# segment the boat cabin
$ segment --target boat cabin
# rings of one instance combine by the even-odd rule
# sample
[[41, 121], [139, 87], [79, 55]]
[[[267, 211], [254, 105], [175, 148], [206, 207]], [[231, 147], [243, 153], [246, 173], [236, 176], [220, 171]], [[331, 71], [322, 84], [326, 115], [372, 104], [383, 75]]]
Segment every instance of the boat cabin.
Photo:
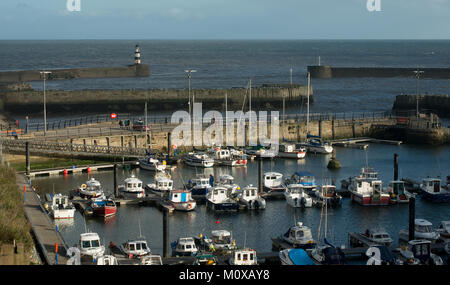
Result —
[[314, 242], [310, 228], [306, 226], [305, 225], [304, 227], [302, 222], [298, 222], [295, 226], [291, 227], [284, 235], [284, 239], [290, 243], [295, 244], [293, 243], [306, 244], [308, 243], [313, 244]]
[[244, 188], [243, 187], [242, 193], [242, 197], [243, 199], [248, 201], [256, 199], [258, 196], [258, 189], [252, 185], [249, 185]]
[[432, 178], [425, 178], [427, 179], [423, 179], [422, 188], [425, 191], [429, 193], [437, 193], [441, 192], [441, 181], [440, 179]]
[[418, 233], [430, 233], [434, 232], [433, 228], [432, 227], [432, 223], [424, 219], [415, 219], [415, 232]]
[[173, 189], [173, 180], [170, 179], [170, 178], [162, 176], [158, 176], [155, 180], [155, 185], [156, 189], [161, 190], [165, 190], [163, 191], [169, 190], [169, 191]]
[[223, 185], [233, 185], [234, 183], [234, 177], [230, 175], [226, 174], [219, 176], [218, 182], [216, 183]]
[[106, 256], [102, 256], [97, 259], [97, 265], [118, 265], [118, 263], [117, 258], [111, 255], [104, 255]]
[[226, 160], [231, 159], [231, 154], [230, 150], [226, 149], [216, 148], [215, 152], [214, 153], [214, 158], [220, 160]]
[[232, 240], [232, 237], [230, 232], [226, 230], [215, 230], [211, 232], [212, 236], [212, 241], [216, 249], [217, 248], [228, 248], [230, 249], [234, 247]]
[[210, 183], [209, 178], [205, 177], [198, 177], [193, 179], [192, 180], [192, 186], [198, 188], [207, 188], [211, 186]]
[[93, 178], [89, 179], [91, 180], [86, 181], [86, 183], [81, 185], [79, 191], [83, 194], [93, 195], [94, 196], [99, 195], [104, 192], [103, 191], [102, 187], [100, 182]]
[[403, 195], [405, 195], [405, 182], [403, 181], [390, 181], [388, 185], [388, 192], [392, 194], [394, 194], [398, 196]]
[[257, 252], [252, 249], [242, 249], [234, 251], [231, 261], [232, 265], [258, 265], [257, 260], [256, 253]]
[[143, 190], [143, 184], [141, 180], [132, 175], [131, 177], [124, 180], [124, 191], [129, 192], [142, 192]]
[[58, 194], [54, 194], [52, 198], [52, 209], [65, 209], [71, 207], [69, 199], [67, 195]]
[[282, 152], [296, 152], [298, 151], [295, 145], [296, 144], [280, 144], [279, 147], [279, 151]]
[[289, 180], [289, 184], [299, 184], [306, 188], [313, 189], [317, 188], [316, 187], [315, 177], [313, 173], [305, 171], [300, 171], [302, 172], [297, 172], [293, 174]]
[[122, 245], [124, 253], [129, 256], [141, 256], [146, 255], [151, 253], [151, 251], [147, 244], [146, 240], [144, 239], [139, 238], [137, 239], [128, 241]]
[[80, 235], [80, 240], [79, 244], [80, 248], [80, 253], [83, 255], [96, 256], [100, 256], [104, 255], [105, 247], [101, 245], [99, 235], [96, 233], [84, 233]]
[[209, 192], [210, 196], [210, 200], [216, 202], [225, 201], [229, 199], [228, 192], [227, 188], [226, 188], [222, 186], [216, 186]]
[[264, 173], [263, 178], [264, 186], [269, 188], [273, 188], [281, 186], [283, 182], [283, 176], [281, 173], [273, 172], [266, 172], [268, 173]]
[[336, 187], [337, 186], [331, 185], [324, 185], [321, 187], [321, 191], [320, 195], [321, 197], [330, 198], [337, 196]]
[[180, 254], [184, 254], [193, 255], [198, 252], [194, 239], [191, 237], [187, 237], [185, 238], [179, 238], [176, 245], [175, 250], [176, 252]]
[[161, 256], [159, 255], [145, 255], [141, 260], [141, 265], [163, 265]]
[[370, 240], [379, 244], [380, 244], [388, 246], [393, 242], [393, 239], [391, 237], [386, 231], [370, 229], [367, 229], [363, 235]]
[[169, 200], [176, 203], [183, 203], [188, 202], [193, 200], [191, 192], [188, 190], [174, 190], [170, 192]]

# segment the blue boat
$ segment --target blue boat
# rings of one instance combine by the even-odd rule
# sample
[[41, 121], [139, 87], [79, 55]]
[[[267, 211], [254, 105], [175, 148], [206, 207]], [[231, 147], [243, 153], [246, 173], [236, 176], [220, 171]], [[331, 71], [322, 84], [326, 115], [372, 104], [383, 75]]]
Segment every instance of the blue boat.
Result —
[[193, 199], [204, 199], [210, 190], [212, 186], [210, 184], [210, 179], [203, 175], [199, 175], [195, 178], [190, 180], [188, 184], [185, 185], [185, 188], [191, 191]]
[[441, 203], [445, 203], [450, 202], [450, 190], [445, 188], [441, 186], [441, 180], [436, 178], [425, 178], [420, 186], [422, 197], [432, 202]]
[[286, 249], [281, 251], [280, 251], [279, 255], [281, 262], [282, 265], [316, 265], [304, 249]]
[[310, 194], [316, 190], [317, 185], [316, 183], [314, 174], [310, 172], [306, 171], [298, 171], [291, 176], [291, 178], [287, 179], [285, 182], [286, 185], [293, 184], [299, 184], [306, 190], [308, 194]]

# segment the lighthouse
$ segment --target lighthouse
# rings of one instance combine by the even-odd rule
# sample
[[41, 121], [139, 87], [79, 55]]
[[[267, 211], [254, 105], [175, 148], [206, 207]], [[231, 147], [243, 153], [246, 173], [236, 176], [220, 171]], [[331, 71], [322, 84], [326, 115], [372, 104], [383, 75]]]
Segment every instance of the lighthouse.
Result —
[[141, 64], [140, 53], [140, 49], [139, 45], [136, 45], [135, 54], [135, 64]]

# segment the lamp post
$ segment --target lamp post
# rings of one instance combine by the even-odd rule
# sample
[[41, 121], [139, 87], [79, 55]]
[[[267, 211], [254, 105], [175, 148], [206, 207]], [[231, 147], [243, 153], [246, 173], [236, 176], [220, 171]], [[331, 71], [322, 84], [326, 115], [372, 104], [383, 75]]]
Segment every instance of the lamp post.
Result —
[[419, 98], [418, 87], [420, 75], [424, 73], [424, 71], [420, 71], [418, 68], [416, 71], [414, 71], [416, 79], [416, 117], [419, 118]]
[[192, 69], [188, 69], [184, 71], [187, 73], [188, 73], [188, 84], [189, 100], [189, 115], [191, 116], [192, 105], [191, 100], [191, 84], [190, 82], [191, 78], [191, 74], [192, 72], [196, 72], [197, 71]]
[[47, 75], [52, 73], [49, 71], [41, 71], [40, 74], [43, 75], [43, 85], [44, 103], [44, 135], [46, 135], [47, 128], [46, 115], [46, 99], [45, 86], [45, 82]]

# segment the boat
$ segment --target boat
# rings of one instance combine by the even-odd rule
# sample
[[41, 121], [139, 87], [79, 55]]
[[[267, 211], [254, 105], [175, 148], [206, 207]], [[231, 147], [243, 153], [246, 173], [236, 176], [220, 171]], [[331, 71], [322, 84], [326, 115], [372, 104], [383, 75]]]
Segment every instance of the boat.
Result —
[[286, 243], [293, 248], [311, 249], [316, 246], [316, 242], [312, 236], [311, 229], [303, 224], [302, 222], [297, 222], [297, 224], [289, 228], [287, 232], [279, 237], [279, 239]]
[[146, 189], [155, 194], [160, 195], [162, 198], [166, 192], [166, 191], [170, 191], [169, 192], [173, 190], [173, 181], [171, 178], [170, 174], [163, 172], [158, 172], [154, 177], [154, 183], [151, 183], [146, 185]]
[[439, 239], [440, 241], [448, 243], [450, 240], [450, 221], [442, 221], [437, 230], [440, 236]]
[[239, 204], [243, 205], [247, 209], [265, 209], [266, 205], [266, 203], [265, 199], [261, 197], [259, 193], [257, 188], [250, 184], [244, 188], [242, 190], [237, 196], [239, 200]]
[[113, 199], [102, 196], [103, 197], [95, 198], [91, 199], [91, 201], [90, 205], [93, 210], [93, 213], [98, 216], [105, 217], [105, 218], [116, 214], [117, 208], [117, 207], [114, 200]]
[[307, 141], [303, 143], [299, 143], [295, 145], [297, 149], [304, 148], [306, 149], [308, 153], [323, 154], [331, 154], [333, 151], [333, 147], [328, 142], [324, 142], [320, 136], [315, 136], [308, 134], [307, 135]]
[[154, 157], [150, 156], [146, 157], [144, 157], [139, 159], [138, 161], [139, 163], [139, 167], [142, 169], [152, 171], [163, 171], [165, 170], [167, 166], [165, 161], [161, 161]]
[[134, 175], [130, 175], [132, 176], [124, 180], [124, 184], [118, 186], [118, 190], [121, 195], [122, 196], [126, 198], [144, 198], [145, 196], [145, 190], [143, 187], [143, 182], [139, 179], [134, 176]]
[[146, 255], [141, 258], [141, 262], [140, 265], [163, 265], [162, 259], [160, 255], [154, 254], [149, 254], [147, 255]]
[[236, 242], [232, 239], [232, 235], [230, 231], [224, 230], [214, 230], [211, 232], [212, 238], [209, 238], [205, 235], [201, 234], [197, 237], [194, 238], [197, 246], [200, 250], [205, 251], [211, 252], [220, 251], [227, 251], [236, 249]]
[[335, 246], [328, 242], [329, 241], [324, 237], [324, 245], [318, 245], [309, 252], [311, 258], [316, 264], [323, 265], [343, 265], [347, 264], [345, 256], [341, 248]]
[[191, 211], [195, 209], [196, 205], [196, 201], [192, 198], [192, 193], [188, 190], [185, 189], [181, 190], [174, 190], [170, 191], [168, 203], [169, 203], [169, 205], [173, 206], [175, 210], [182, 211]]
[[190, 179], [187, 185], [185, 185], [185, 188], [191, 191], [193, 199], [204, 199], [212, 187], [210, 183], [210, 179], [204, 175], [202, 174], [198, 174], [195, 179]]
[[279, 257], [282, 265], [316, 265], [314, 261], [313, 261], [305, 250], [300, 248], [293, 248], [291, 249], [285, 249], [280, 251], [279, 253]]
[[279, 198], [285, 197], [284, 196], [284, 192], [286, 188], [286, 187], [283, 182], [283, 174], [276, 172], [267, 172], [263, 174], [263, 192], [265, 193], [262, 193], [264, 197]]
[[390, 181], [388, 185], [388, 192], [390, 196], [390, 201], [392, 204], [401, 203], [409, 203], [410, 198], [415, 196], [413, 194], [406, 190], [404, 181]]
[[46, 195], [47, 202], [44, 203], [44, 207], [50, 214], [54, 219], [73, 219], [74, 217], [76, 208], [70, 201], [68, 196], [59, 193], [52, 195], [48, 193]]
[[189, 153], [183, 157], [183, 160], [187, 165], [195, 167], [209, 168], [213, 166], [214, 166], [214, 160], [211, 158], [205, 153], [197, 153], [191, 152]]
[[284, 193], [287, 204], [293, 207], [299, 207], [303, 208], [312, 207], [312, 203], [313, 203], [312, 199], [305, 191], [302, 185], [300, 184], [289, 184], [286, 189]]
[[86, 183], [81, 185], [76, 191], [80, 196], [80, 197], [88, 199], [94, 198], [98, 198], [104, 195], [104, 193], [101, 185], [99, 181], [98, 181], [94, 178], [89, 179], [91, 180], [86, 181]]
[[242, 248], [244, 249], [238, 249], [233, 251], [232, 256], [229, 260], [229, 264], [232, 265], [242, 265], [246, 266], [251, 265], [258, 265], [257, 257], [256, 252], [255, 250], [246, 248]]
[[301, 171], [294, 173], [291, 177], [285, 180], [285, 184], [287, 185], [292, 184], [297, 184], [301, 185], [306, 192], [310, 195], [312, 195], [316, 189], [317, 185], [316, 183], [314, 174], [310, 172], [306, 171]]
[[445, 188], [441, 186], [441, 179], [435, 178], [425, 178], [420, 186], [421, 193], [423, 198], [428, 200], [432, 202], [437, 202], [441, 203], [450, 202], [450, 189]]
[[319, 191], [315, 191], [314, 196], [313, 196], [316, 203], [316, 205], [321, 205], [322, 201], [326, 201], [327, 206], [334, 207], [341, 206], [342, 204], [342, 198], [338, 193], [337, 195], [336, 186], [334, 185], [322, 185], [321, 189]]
[[277, 153], [269, 148], [270, 149], [267, 149], [263, 146], [259, 145], [257, 146], [253, 146], [249, 148], [244, 149], [244, 152], [248, 155], [252, 156], [256, 156], [258, 158], [272, 158], [276, 157]]
[[232, 199], [228, 194], [228, 189], [222, 186], [216, 186], [211, 189], [211, 190], [206, 196], [206, 200], [207, 208], [211, 209], [215, 211], [238, 211], [239, 206], [236, 200]]
[[147, 242], [144, 237], [141, 236], [137, 238], [129, 240], [124, 243], [120, 244], [120, 249], [124, 255], [128, 257], [129, 258], [140, 258], [147, 255], [151, 254], [151, 250], [148, 246]]
[[418, 240], [411, 240], [405, 245], [400, 248], [400, 252], [399, 259], [406, 265], [418, 265], [422, 264], [427, 265], [443, 265], [442, 258], [435, 254], [431, 253], [431, 242], [428, 240], [416, 239]]
[[[428, 240], [432, 242], [436, 242], [439, 237], [439, 233], [435, 230], [432, 227], [432, 223], [424, 219], [415, 219], [414, 224], [414, 237], [417, 239], [423, 239]], [[406, 228], [399, 231], [399, 239], [405, 241], [409, 241], [409, 230], [410, 229]]]
[[300, 159], [305, 158], [307, 150], [303, 147], [298, 148], [297, 149], [295, 144], [280, 144], [279, 147], [278, 155], [277, 156], [281, 158], [289, 158]]
[[172, 256], [176, 257], [183, 256], [194, 256], [197, 254], [198, 250], [197, 246], [196, 246], [194, 238], [190, 237], [185, 237], [183, 238], [178, 238], [178, 240], [177, 241], [172, 243], [171, 245], [172, 249]]
[[348, 188], [351, 195], [352, 201], [364, 206], [381, 206], [390, 204], [390, 194], [383, 192], [382, 181], [378, 179], [378, 173], [369, 167], [363, 167], [360, 175], [356, 177], [352, 177]]
[[233, 196], [239, 194], [237, 193], [240, 189], [240, 188], [238, 184], [234, 183], [234, 177], [230, 175], [226, 174], [224, 174], [219, 176], [218, 180], [215, 184], [215, 186], [221, 186], [227, 188], [228, 192], [228, 195]]
[[193, 265], [217, 265], [219, 262], [216, 256], [212, 254], [197, 254], [195, 257], [195, 262], [194, 260]]
[[217, 147], [218, 148], [215, 148], [213, 153], [214, 157], [214, 164], [217, 165], [236, 167], [237, 166], [246, 166], [247, 164], [247, 156], [244, 154], [233, 154], [229, 149], [225, 149]]
[[366, 252], [366, 256], [369, 258], [367, 262], [367, 265], [402, 265], [403, 263], [402, 261], [394, 256], [392, 252], [387, 246], [383, 245], [372, 245], [372, 246], [368, 248]]
[[105, 255], [97, 258], [97, 265], [118, 265], [118, 262], [116, 257], [112, 255]]
[[379, 245], [389, 246], [392, 244], [393, 240], [390, 235], [386, 231], [379, 229], [367, 229], [364, 233], [360, 233], [360, 235], [370, 242]]
[[90, 256], [95, 259], [96, 258], [104, 255], [105, 251], [105, 246], [101, 245], [100, 239], [98, 233], [87, 232], [85, 233], [80, 234], [79, 247], [81, 256]]

